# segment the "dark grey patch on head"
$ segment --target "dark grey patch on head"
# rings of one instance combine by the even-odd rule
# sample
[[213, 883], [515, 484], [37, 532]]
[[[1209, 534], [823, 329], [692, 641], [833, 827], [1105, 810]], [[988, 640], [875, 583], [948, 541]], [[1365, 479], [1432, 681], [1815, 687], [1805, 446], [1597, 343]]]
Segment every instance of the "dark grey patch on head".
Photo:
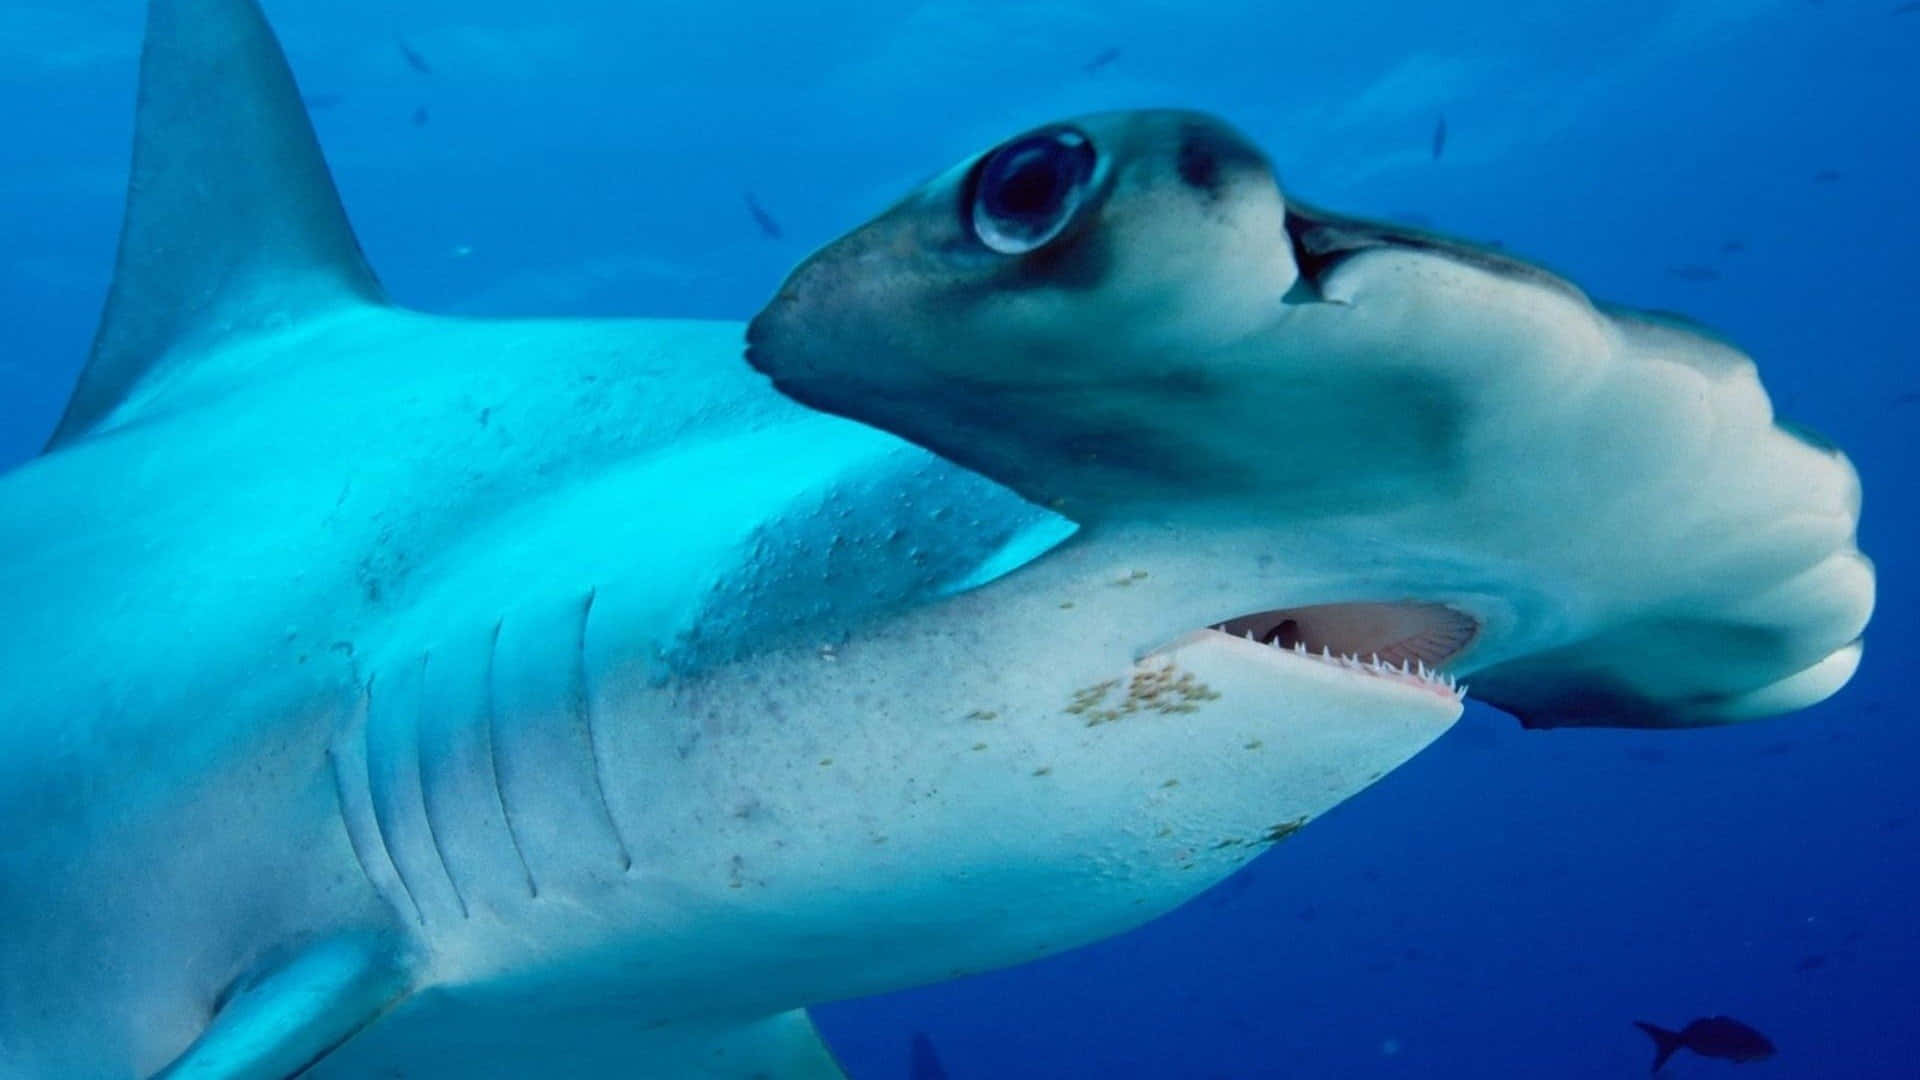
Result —
[[1210, 146], [1211, 141], [1199, 132], [1189, 129], [1182, 139], [1177, 158], [1177, 171], [1183, 182], [1212, 199], [1220, 197], [1222, 186], [1220, 162]]
[[1266, 167], [1265, 158], [1230, 130], [1201, 122], [1189, 121], [1181, 125], [1178, 148], [1175, 155], [1176, 172], [1183, 182], [1212, 201], [1220, 198], [1231, 174], [1236, 171], [1263, 172]]
[[1587, 296], [1569, 281], [1545, 269], [1488, 248], [1406, 226], [1340, 216], [1289, 199], [1286, 226], [1304, 282], [1317, 293], [1328, 276], [1348, 258], [1369, 251], [1394, 248], [1436, 255], [1505, 278], [1552, 290], [1585, 303]]

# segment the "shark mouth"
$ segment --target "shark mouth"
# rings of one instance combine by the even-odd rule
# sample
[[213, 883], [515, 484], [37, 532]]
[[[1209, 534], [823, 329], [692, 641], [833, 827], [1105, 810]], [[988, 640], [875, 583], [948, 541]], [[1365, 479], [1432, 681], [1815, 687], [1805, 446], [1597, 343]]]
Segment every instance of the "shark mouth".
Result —
[[1466, 690], [1442, 666], [1468, 649], [1480, 629], [1472, 617], [1440, 604], [1410, 602], [1406, 603], [1345, 603], [1266, 610], [1234, 617], [1197, 632], [1222, 634], [1269, 647], [1280, 654], [1339, 667], [1365, 676], [1391, 679], [1461, 698]]

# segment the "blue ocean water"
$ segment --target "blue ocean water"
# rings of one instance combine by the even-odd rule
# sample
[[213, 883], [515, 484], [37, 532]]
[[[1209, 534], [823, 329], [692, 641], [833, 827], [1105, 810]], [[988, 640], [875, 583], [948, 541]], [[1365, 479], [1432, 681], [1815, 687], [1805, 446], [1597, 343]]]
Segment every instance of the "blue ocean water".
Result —
[[[1342, 211], [1413, 219], [1547, 263], [1608, 300], [1688, 312], [1752, 351], [1782, 413], [1831, 436], [1851, 453], [1866, 482], [1862, 546], [1880, 565], [1880, 601], [1861, 674], [1833, 701], [1789, 717], [1694, 733], [1530, 732], [1477, 705], [1444, 742], [1186, 908], [1137, 932], [1026, 968], [820, 1010], [824, 1030], [856, 1079], [907, 1076], [910, 1034], [927, 1032], [953, 1077], [1631, 1076], [1644, 1072], [1652, 1047], [1630, 1023], [1730, 1013], [1768, 1033], [1779, 1056], [1741, 1069], [1772, 1077], [1919, 1077], [1920, 929], [1911, 916], [1920, 870], [1919, 736], [1910, 722], [1920, 375], [1910, 324], [1919, 303], [1919, 12], [1890, 0], [1691, 0], [1538, 6], [1367, 1], [1339, 4], [1104, 2], [773, 5], [745, 0], [660, 8], [597, 1], [342, 3], [270, 3], [361, 240], [394, 296], [423, 309], [479, 313], [750, 316], [793, 263], [949, 162], [1032, 124], [1093, 109], [1171, 104], [1217, 111], [1269, 150], [1289, 191]], [[37, 451], [82, 361], [111, 267], [129, 140], [140, 5], [13, 0], [0, 17], [0, 465]], [[1667, 1075], [1713, 1076], [1735, 1066], [1682, 1056]], [[748, 210], [747, 192], [782, 233], [772, 238]]]

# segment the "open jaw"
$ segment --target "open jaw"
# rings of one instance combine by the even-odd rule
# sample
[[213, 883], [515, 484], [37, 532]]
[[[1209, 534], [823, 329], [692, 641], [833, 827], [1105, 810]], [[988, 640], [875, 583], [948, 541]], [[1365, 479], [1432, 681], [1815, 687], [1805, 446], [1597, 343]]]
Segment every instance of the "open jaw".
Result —
[[1342, 603], [1271, 609], [1240, 615], [1190, 633], [1144, 654], [1143, 660], [1168, 653], [1204, 634], [1225, 637], [1271, 653], [1275, 663], [1308, 662], [1329, 665], [1354, 673], [1354, 677], [1387, 679], [1461, 700], [1467, 690], [1446, 669], [1447, 664], [1465, 652], [1478, 636], [1479, 624], [1470, 616], [1440, 604], [1413, 601], [1396, 603]]

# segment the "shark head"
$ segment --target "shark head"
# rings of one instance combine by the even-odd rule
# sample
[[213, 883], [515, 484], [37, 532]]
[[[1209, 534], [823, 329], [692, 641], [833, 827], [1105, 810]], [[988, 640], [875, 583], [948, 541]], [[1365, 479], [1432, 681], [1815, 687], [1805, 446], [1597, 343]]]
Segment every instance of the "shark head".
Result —
[[1535, 725], [1689, 726], [1799, 708], [1832, 694], [1854, 671], [1873, 596], [1873, 570], [1854, 545], [1860, 490], [1848, 461], [1831, 446], [1777, 423], [1750, 360], [1685, 320], [1594, 305], [1576, 286], [1536, 266], [1442, 237], [1328, 214], [1286, 196], [1264, 154], [1229, 126], [1199, 113], [1148, 111], [1095, 115], [1036, 129], [967, 159], [801, 265], [751, 326], [749, 360], [791, 398], [901, 434], [1103, 534], [1188, 553], [1192, 590], [1234, 574], [1250, 594], [1208, 624], [1313, 651], [1430, 665], [1473, 678], [1480, 695]]

